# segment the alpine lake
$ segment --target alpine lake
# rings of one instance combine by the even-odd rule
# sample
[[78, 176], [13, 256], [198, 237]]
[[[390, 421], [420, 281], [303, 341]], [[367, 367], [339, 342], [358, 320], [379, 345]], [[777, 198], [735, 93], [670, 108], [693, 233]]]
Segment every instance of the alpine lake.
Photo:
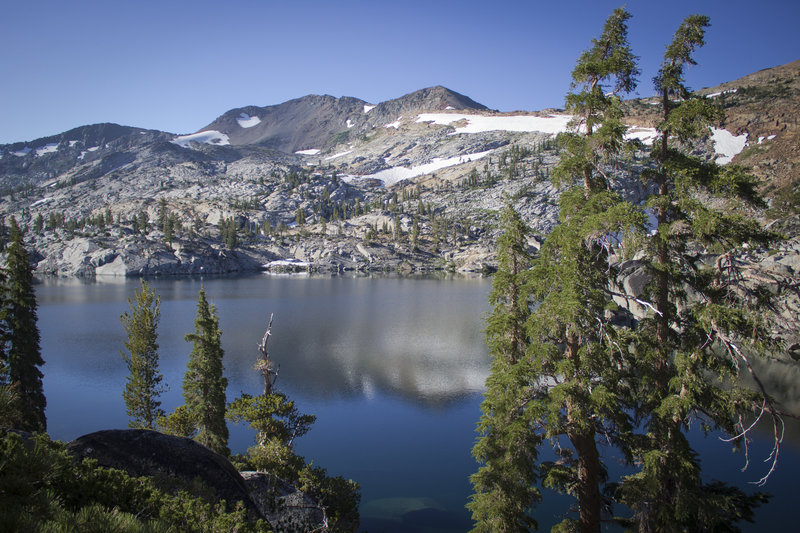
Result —
[[[161, 317], [158, 333], [160, 368], [169, 389], [161, 395], [162, 407], [168, 412], [182, 403], [181, 385], [191, 347], [183, 337], [193, 331], [198, 291], [204, 286], [209, 301], [216, 306], [222, 332], [229, 402], [243, 392], [259, 395], [264, 383], [254, 366], [270, 314], [275, 314], [268, 352], [280, 368], [276, 386], [294, 400], [299, 410], [318, 417], [310, 432], [296, 442], [296, 451], [330, 473], [358, 481], [361, 487], [361, 530], [372, 532], [464, 532], [472, 526], [466, 506], [472, 489], [468, 478], [478, 467], [471, 455], [489, 361], [483, 330], [492, 279], [475, 277], [319, 276], [262, 274], [241, 277], [154, 279], [148, 281], [161, 299]], [[121, 356], [125, 335], [120, 319], [140, 281], [111, 278], [90, 282], [60, 279], [41, 279], [36, 287], [49, 434], [64, 442], [97, 430], [128, 427], [122, 394], [128, 371]], [[690, 430], [695, 447], [700, 453], [705, 478], [730, 481], [750, 492], [759, 490], [773, 494], [770, 503], [756, 510], [755, 524], [742, 524], [743, 531], [778, 531], [791, 529], [796, 519], [795, 500], [800, 484], [800, 424], [789, 419], [776, 470], [763, 488], [752, 485], [769, 470], [773, 437], [771, 424], [760, 423], [749, 448], [750, 466], [742, 473], [746, 458], [713, 432], [706, 436], [698, 425]], [[800, 372], [797, 365], [774, 365], [765, 370], [767, 385], [800, 414]], [[542, 532], [565, 517], [573, 500], [547, 491], [534, 513]], [[240, 454], [253, 444], [254, 432], [243, 425], [230, 425], [230, 450]], [[613, 457], [606, 457], [612, 477], [620, 469]]]

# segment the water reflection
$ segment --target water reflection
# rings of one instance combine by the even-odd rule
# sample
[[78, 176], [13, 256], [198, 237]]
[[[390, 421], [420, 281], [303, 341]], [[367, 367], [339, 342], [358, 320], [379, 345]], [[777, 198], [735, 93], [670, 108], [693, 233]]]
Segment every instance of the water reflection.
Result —
[[[440, 530], [464, 531], [470, 526], [465, 506], [470, 490], [468, 476], [477, 469], [470, 453], [489, 361], [483, 338], [483, 315], [488, 309], [489, 280], [255, 276], [242, 278], [196, 279], [157, 279], [150, 282], [163, 301], [159, 340], [162, 372], [170, 390], [161, 397], [167, 411], [182, 403], [181, 385], [190, 349], [183, 336], [193, 330], [197, 294], [202, 284], [217, 309], [222, 329], [229, 400], [243, 391], [258, 394], [263, 384], [253, 368], [259, 342], [271, 312], [275, 317], [269, 352], [280, 365], [278, 386], [296, 400], [299, 409], [319, 417], [311, 432], [297, 443], [299, 452], [335, 474], [358, 480], [362, 487], [362, 526], [371, 531], [425, 531], [425, 524], [437, 524]], [[68, 440], [99, 429], [127, 427], [122, 394], [127, 373], [120, 354], [125, 335], [119, 320], [139, 282], [91, 283], [49, 279], [37, 286], [49, 429], [53, 437]], [[784, 446], [778, 471], [765, 489], [777, 495], [771, 504], [756, 513], [757, 524], [778, 526], [789, 519], [796, 483], [793, 474], [800, 465], [798, 424], [793, 424]], [[692, 440], [703, 456], [704, 473], [710, 478], [731, 479], [750, 493], [754, 487], [746, 485], [764, 474], [754, 468], [741, 475], [742, 455], [731, 455], [715, 436], [704, 438], [698, 428]], [[800, 368], [796, 365], [753, 362], [785, 408], [800, 413]], [[241, 453], [252, 443], [253, 433], [241, 426], [231, 428], [231, 449]], [[559, 509], [539, 507], [536, 517], [544, 531], [557, 520], [567, 504], [562, 498]], [[754, 460], [768, 456], [771, 435], [761, 435], [750, 452]]]
[[[243, 278], [151, 280], [150, 285], [162, 297], [159, 339], [162, 372], [171, 389], [163, 398], [166, 408], [181, 402], [180, 386], [190, 348], [183, 336], [193, 329], [197, 292], [204, 284], [209, 300], [216, 305], [220, 319], [230, 398], [242, 391], [258, 393], [261, 377], [251, 368], [258, 354], [256, 348], [271, 312], [275, 317], [270, 347], [272, 357], [280, 364], [279, 385], [284, 389], [310, 399], [367, 398], [388, 394], [427, 406], [441, 405], [481, 391], [489, 368], [482, 319], [490, 282], [480, 279], [455, 281], [329, 277], [323, 278], [258, 276]], [[46, 386], [50, 405], [50, 418], [63, 419], [65, 405], [95, 404], [99, 396], [109, 395], [101, 401], [118, 406], [126, 372], [120, 353], [125, 337], [118, 317], [128, 309], [128, 301], [139, 282], [89, 284], [74, 280], [46, 280], [37, 287]], [[70, 386], [85, 393], [61, 399], [57, 394]], [[125, 425], [124, 409], [115, 426]]]

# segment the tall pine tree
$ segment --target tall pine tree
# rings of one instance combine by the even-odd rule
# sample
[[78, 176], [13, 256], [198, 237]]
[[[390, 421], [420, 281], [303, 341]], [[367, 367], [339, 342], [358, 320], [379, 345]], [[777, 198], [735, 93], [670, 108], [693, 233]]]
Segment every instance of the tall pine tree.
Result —
[[33, 274], [28, 253], [24, 246], [22, 232], [13, 216], [10, 220], [10, 242], [7, 248], [7, 256], [5, 272], [5, 282], [3, 287], [5, 335], [5, 346], [4, 361], [7, 373], [7, 383], [15, 388], [20, 400], [22, 415], [20, 429], [32, 431], [46, 431], [46, 419], [45, 414], [46, 400], [43, 389], [41, 367], [44, 363], [40, 350], [40, 336], [37, 324], [37, 305], [33, 285]]
[[[569, 186], [560, 199], [560, 224], [548, 237], [530, 271], [510, 277], [507, 265], [501, 263], [498, 280], [528, 278], [523, 289], [506, 282], [502, 284], [523, 302], [514, 307], [524, 308], [524, 329], [518, 333], [520, 312], [496, 307], [487, 332], [499, 331], [506, 340], [504, 350], [495, 350], [479, 429], [483, 434], [473, 453], [485, 464], [473, 478], [477, 490], [472, 505], [477, 531], [521, 531], [536, 524], [528, 515], [532, 481], [540, 476], [544, 485], [571, 494], [577, 499], [578, 519], [567, 519], [562, 527], [599, 533], [604, 502], [600, 491], [606, 475], [595, 440], [613, 438], [630, 428], [618, 388], [622, 364], [605, 309], [610, 302], [608, 257], [614, 240], [641, 219], [634, 208], [609, 189], [608, 168], [613, 164], [624, 143], [624, 128], [618, 93], [633, 90], [638, 69], [627, 41], [627, 11], [617, 8], [606, 22], [601, 35], [581, 56], [573, 72], [573, 91], [566, 98], [575, 131], [561, 136], [562, 160], [554, 175], [558, 184]], [[535, 448], [551, 442], [559, 457], [558, 461], [538, 464]], [[530, 313], [531, 297], [538, 307]]]
[[166, 389], [162, 384], [163, 377], [159, 369], [159, 359], [157, 339], [157, 329], [160, 317], [160, 300], [150, 288], [147, 282], [142, 279], [140, 289], [134, 292], [134, 298], [129, 300], [130, 312], [123, 313], [121, 320], [128, 339], [124, 344], [127, 351], [120, 351], [129, 372], [123, 394], [129, 418], [129, 428], [156, 429], [156, 423], [159, 417], [164, 416], [158, 396]]
[[[722, 167], [688, 155], [692, 142], [710, 134], [710, 125], [725, 117], [709, 100], [692, 94], [684, 84], [685, 67], [696, 64], [692, 56], [696, 48], [703, 45], [709, 17], [694, 15], [687, 17], [676, 32], [654, 81], [661, 103], [661, 121], [658, 126], [659, 137], [652, 150], [654, 169], [643, 176], [652, 181], [655, 191], [646, 201], [658, 225], [646, 244], [645, 263], [651, 278], [642, 297], [652, 302], [655, 311], [638, 323], [636, 373], [637, 413], [646, 430], [635, 451], [641, 471], [624, 479], [619, 496], [635, 511], [633, 524], [641, 531], [734, 530], [734, 522], [748, 517], [763, 498], [759, 494], [746, 496], [741, 490], [719, 483], [703, 484], [700, 462], [686, 435], [691, 423], [712, 425], [745, 439], [740, 416], [756, 406], [770, 405], [768, 399], [735, 385], [739, 367], [748, 365], [739, 343], [762, 344], [767, 337], [757, 309], [765, 293], [742, 285], [735, 258], [737, 246], [745, 242], [764, 242], [769, 236], [753, 221], [736, 212], [744, 204], [759, 204], [753, 180], [737, 166]], [[724, 202], [726, 211], [713, 209], [698, 199], [712, 196]], [[713, 265], [705, 265], [701, 259], [704, 250], [721, 253]]]
[[481, 406], [482, 414], [477, 430], [480, 434], [472, 453], [481, 465], [477, 473], [471, 476], [474, 492], [468, 505], [476, 524], [474, 530], [481, 532], [510, 531], [523, 531], [538, 526], [531, 516], [532, 509], [541, 498], [541, 494], [534, 484], [537, 480], [537, 447], [541, 440], [535, 431], [532, 419], [538, 414], [526, 408], [525, 401], [530, 381], [529, 366], [525, 354], [529, 344], [526, 323], [531, 313], [528, 280], [531, 259], [527, 250], [528, 229], [517, 212], [508, 204], [501, 215], [502, 233], [498, 240], [498, 269], [493, 279], [492, 290], [489, 299], [493, 309], [487, 321], [486, 337], [491, 359], [491, 371], [486, 383], [487, 389]]
[[221, 332], [215, 307], [208, 303], [204, 289], [200, 289], [197, 306], [197, 316], [195, 320], [195, 332], [185, 336], [186, 340], [192, 342], [193, 346], [183, 383], [183, 394], [186, 408], [197, 429], [196, 440], [214, 451], [223, 455], [229, 455], [227, 444], [229, 434], [225, 419], [227, 379], [223, 375], [223, 360], [224, 352], [221, 345]]

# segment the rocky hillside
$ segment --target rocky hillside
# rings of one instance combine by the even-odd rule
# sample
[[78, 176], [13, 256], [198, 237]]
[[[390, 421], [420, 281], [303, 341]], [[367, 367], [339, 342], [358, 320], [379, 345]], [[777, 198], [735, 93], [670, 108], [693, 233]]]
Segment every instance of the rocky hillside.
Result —
[[[542, 238], [556, 223], [558, 192], [547, 178], [558, 157], [554, 136], [567, 128], [570, 117], [558, 111], [501, 114], [443, 87], [433, 87], [373, 105], [357, 98], [310, 95], [274, 106], [231, 109], [197, 133], [181, 135], [110, 124], [86, 126], [46, 138], [0, 146], [0, 214], [14, 216], [23, 225], [40, 274], [81, 276], [227, 273], [266, 269], [369, 270], [421, 271], [434, 269], [479, 271], [493, 268], [498, 212], [508, 197]], [[705, 157], [747, 165], [765, 181], [764, 189], [773, 199], [773, 209], [761, 214], [767, 224], [776, 218], [792, 234], [796, 233], [798, 132], [800, 61], [697, 92], [720, 102], [727, 117], [695, 152]], [[639, 176], [656, 121], [652, 97], [625, 102], [631, 136], [644, 142], [641, 152], [619, 164], [615, 188], [636, 202], [643, 196]]]
[[308, 150], [341, 142], [351, 137], [356, 137], [377, 126], [393, 122], [404, 115], [413, 115], [422, 111], [456, 109], [482, 110], [487, 108], [466, 97], [443, 87], [432, 87], [411, 93], [400, 98], [374, 105], [359, 99], [350, 97], [335, 98], [328, 95], [309, 95], [277, 105], [264, 107], [251, 106], [229, 110], [199, 132], [218, 132], [222, 134], [220, 144], [245, 145], [259, 145], [290, 153]]

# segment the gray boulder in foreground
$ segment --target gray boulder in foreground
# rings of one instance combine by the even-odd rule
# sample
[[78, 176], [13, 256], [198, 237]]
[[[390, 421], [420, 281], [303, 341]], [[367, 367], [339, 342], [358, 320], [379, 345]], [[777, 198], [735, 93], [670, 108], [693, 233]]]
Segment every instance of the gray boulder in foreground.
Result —
[[249, 488], [240, 474], [227, 459], [191, 439], [167, 435], [155, 431], [135, 429], [125, 430], [104, 430], [82, 436], [69, 443], [67, 449], [72, 456], [79, 460], [89, 458], [97, 460], [99, 466], [122, 470], [135, 477], [146, 476], [177, 483], [190, 492], [197, 479], [213, 490], [217, 499], [226, 501], [229, 509], [233, 509], [237, 502], [242, 502], [250, 520], [264, 518], [252, 500]]

